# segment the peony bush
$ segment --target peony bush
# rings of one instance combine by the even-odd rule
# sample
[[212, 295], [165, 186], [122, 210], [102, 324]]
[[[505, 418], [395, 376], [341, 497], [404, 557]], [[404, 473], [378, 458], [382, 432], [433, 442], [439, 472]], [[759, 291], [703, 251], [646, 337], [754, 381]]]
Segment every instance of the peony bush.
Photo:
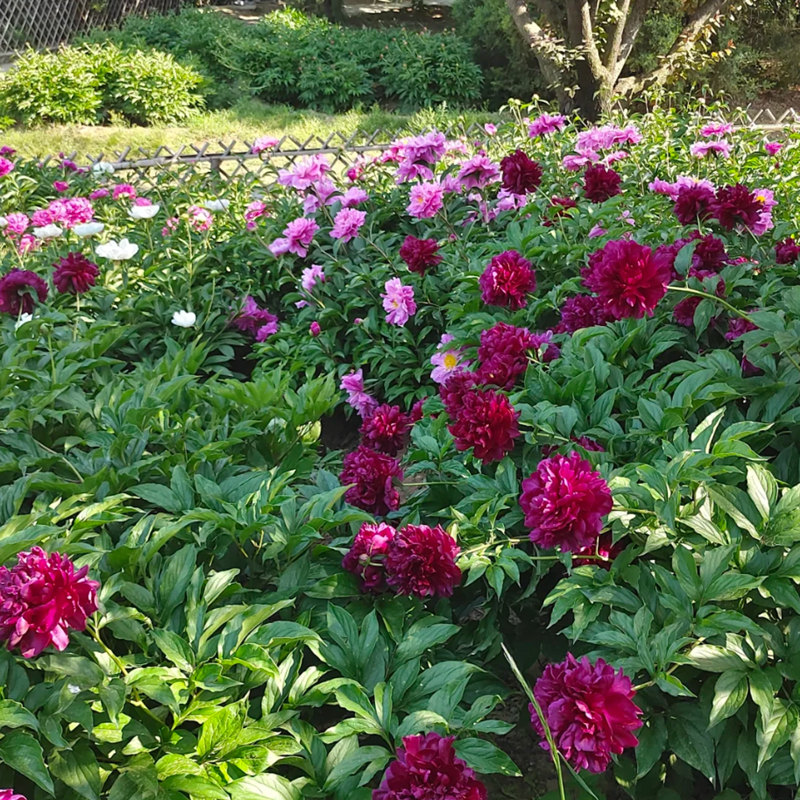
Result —
[[[0, 624], [4, 694], [0, 704], [0, 782], [9, 797], [160, 798], [481, 798], [525, 790], [521, 773], [542, 772], [556, 797], [791, 798], [800, 779], [800, 735], [795, 668], [798, 629], [800, 300], [796, 133], [775, 140], [707, 118], [658, 112], [589, 129], [531, 107], [477, 139], [428, 131], [399, 140], [386, 152], [339, 168], [321, 155], [286, 165], [270, 140], [255, 143], [274, 185], [196, 177], [178, 186], [171, 175], [129, 183], [108, 165], [22, 163], [3, 149], [0, 404]], [[540, 744], [542, 759], [514, 762]]]

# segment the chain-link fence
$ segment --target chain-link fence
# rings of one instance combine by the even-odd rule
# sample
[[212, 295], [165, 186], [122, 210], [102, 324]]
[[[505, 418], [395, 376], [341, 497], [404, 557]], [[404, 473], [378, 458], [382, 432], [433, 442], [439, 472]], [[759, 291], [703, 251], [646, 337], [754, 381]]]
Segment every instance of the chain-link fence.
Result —
[[183, 0], [0, 0], [0, 56], [7, 56], [29, 45], [35, 48], [52, 48], [68, 40], [75, 34], [97, 27], [105, 27], [118, 24], [128, 15], [178, 10]]

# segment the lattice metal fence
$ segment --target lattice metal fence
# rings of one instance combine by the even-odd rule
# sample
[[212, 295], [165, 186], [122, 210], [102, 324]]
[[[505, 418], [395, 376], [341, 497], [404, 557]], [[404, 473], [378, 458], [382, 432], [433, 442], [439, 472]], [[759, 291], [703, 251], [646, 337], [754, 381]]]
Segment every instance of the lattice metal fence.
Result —
[[118, 24], [128, 15], [171, 11], [179, 8], [183, 0], [0, 0], [0, 55], [6, 56], [29, 45], [35, 48], [49, 48], [56, 47], [76, 34], [97, 27], [105, 27]]

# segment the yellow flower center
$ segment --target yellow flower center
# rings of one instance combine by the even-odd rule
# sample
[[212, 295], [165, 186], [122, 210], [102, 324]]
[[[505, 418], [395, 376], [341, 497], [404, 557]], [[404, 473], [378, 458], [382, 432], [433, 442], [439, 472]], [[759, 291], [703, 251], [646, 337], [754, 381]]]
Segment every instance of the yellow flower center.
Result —
[[449, 370], [453, 369], [457, 365], [458, 361], [456, 356], [452, 353], [447, 353], [443, 358], [445, 368]]

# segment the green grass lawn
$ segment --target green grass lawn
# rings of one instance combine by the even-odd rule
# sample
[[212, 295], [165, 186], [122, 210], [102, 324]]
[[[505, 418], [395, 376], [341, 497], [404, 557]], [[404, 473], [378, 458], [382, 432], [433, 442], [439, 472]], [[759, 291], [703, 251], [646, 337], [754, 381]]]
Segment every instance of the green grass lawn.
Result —
[[325, 137], [336, 130], [348, 136], [358, 130], [370, 132], [380, 128], [395, 132], [435, 126], [442, 128], [497, 119], [498, 115], [476, 111], [456, 112], [446, 110], [422, 111], [410, 116], [376, 109], [335, 114], [327, 114], [264, 104], [247, 98], [230, 109], [198, 112], [182, 125], [155, 127], [55, 125], [33, 128], [12, 128], [0, 134], [0, 143], [14, 147], [22, 157], [39, 157], [60, 152], [94, 156], [102, 153], [107, 159], [128, 147], [151, 151], [161, 145], [172, 148], [209, 141], [250, 141], [259, 136], [292, 136], [303, 143], [312, 136]]

